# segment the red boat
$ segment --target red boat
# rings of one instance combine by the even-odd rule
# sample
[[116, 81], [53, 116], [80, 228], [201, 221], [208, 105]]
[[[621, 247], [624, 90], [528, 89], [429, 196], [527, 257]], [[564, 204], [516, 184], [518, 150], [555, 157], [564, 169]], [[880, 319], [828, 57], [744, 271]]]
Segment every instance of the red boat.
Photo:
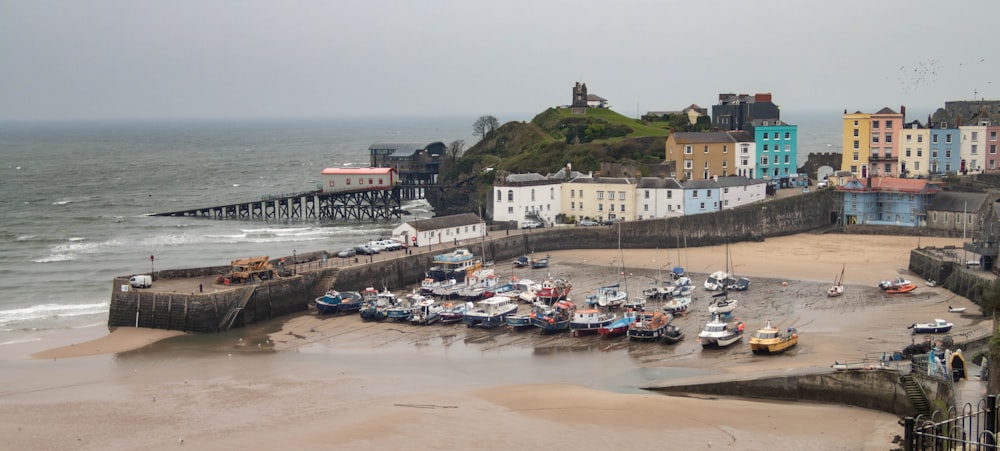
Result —
[[566, 299], [572, 288], [571, 282], [563, 279], [548, 279], [542, 283], [541, 288], [536, 291], [536, 295], [540, 301], [548, 305], [552, 305], [559, 301]]
[[910, 283], [906, 283], [902, 284], [894, 285], [884, 289], [885, 292], [891, 294], [899, 294], [911, 292], [917, 288], [916, 284]]
[[617, 319], [609, 325], [599, 328], [597, 332], [601, 335], [609, 338], [624, 335], [626, 334], [631, 324], [636, 320], [638, 313], [637, 311], [630, 309], [625, 312], [622, 318]]

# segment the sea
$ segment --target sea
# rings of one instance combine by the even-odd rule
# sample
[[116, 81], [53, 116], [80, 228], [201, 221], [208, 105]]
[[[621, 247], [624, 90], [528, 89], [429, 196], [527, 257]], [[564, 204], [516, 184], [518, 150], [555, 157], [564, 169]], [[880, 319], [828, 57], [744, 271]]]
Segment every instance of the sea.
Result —
[[[0, 122], [0, 294], [0, 347], [39, 339], [46, 331], [106, 327], [113, 277], [159, 270], [223, 265], [233, 259], [261, 255], [276, 257], [321, 250], [334, 251], [387, 235], [399, 222], [434, 216], [426, 201], [412, 201], [402, 207], [411, 214], [392, 222], [341, 221], [272, 223], [152, 216], [156, 213], [256, 200], [267, 196], [315, 190], [324, 167], [368, 166], [368, 147], [375, 142], [422, 142], [463, 140], [471, 147], [476, 141], [471, 129], [476, 117], [396, 117], [341, 119], [147, 120], [23, 122]], [[799, 126], [799, 165], [813, 152], [840, 151], [841, 115], [835, 111], [826, 113], [783, 113], [784, 120]], [[505, 120], [531, 120], [530, 115]]]

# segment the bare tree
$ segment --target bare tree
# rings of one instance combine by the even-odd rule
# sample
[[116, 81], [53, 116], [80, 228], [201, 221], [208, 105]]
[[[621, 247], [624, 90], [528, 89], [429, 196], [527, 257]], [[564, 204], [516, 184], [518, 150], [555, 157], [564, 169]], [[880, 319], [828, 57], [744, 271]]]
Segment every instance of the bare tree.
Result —
[[480, 137], [480, 139], [484, 139], [489, 134], [499, 127], [499, 123], [496, 117], [489, 115], [480, 116], [474, 123], [473, 126], [474, 135]]
[[457, 159], [462, 153], [464, 149], [465, 145], [465, 141], [462, 139], [458, 139], [448, 144], [447, 152], [449, 156], [453, 159]]

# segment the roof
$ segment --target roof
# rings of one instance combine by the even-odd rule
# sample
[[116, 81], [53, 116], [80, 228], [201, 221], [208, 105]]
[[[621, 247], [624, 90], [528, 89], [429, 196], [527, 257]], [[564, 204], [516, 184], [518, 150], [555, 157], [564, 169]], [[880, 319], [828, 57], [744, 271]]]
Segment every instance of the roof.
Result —
[[648, 177], [642, 177], [637, 184], [637, 188], [642, 189], [681, 189], [682, 187], [676, 179], [672, 178]]
[[348, 175], [382, 175], [397, 171], [393, 168], [389, 167], [385, 168], [380, 167], [374, 168], [369, 167], [367, 168], [325, 168], [322, 172], [323, 175], [345, 174]]
[[726, 187], [749, 186], [768, 183], [764, 180], [758, 179], [751, 179], [741, 176], [728, 176], [726, 177], [719, 177], [716, 181], [720, 187]]
[[979, 210], [982, 205], [986, 200], [986, 193], [950, 192], [939, 192], [933, 198], [927, 210], [958, 212], [974, 212]]
[[888, 107], [885, 107], [873, 114], [883, 115], [888, 114], [900, 114]]
[[744, 131], [731, 131], [727, 132], [732, 138], [736, 142], [755, 142], [754, 136], [748, 132]]
[[677, 132], [670, 135], [678, 143], [727, 143], [734, 142], [733, 136], [726, 132]]
[[617, 184], [630, 185], [634, 183], [633, 179], [621, 177], [581, 177], [579, 178], [575, 178], [566, 182], [567, 183], [576, 183], [599, 184]]
[[430, 143], [375, 143], [369, 146], [369, 151], [376, 150], [392, 150], [391, 154], [394, 156], [406, 156], [413, 155], [420, 151], [436, 145], [444, 146], [443, 142], [434, 142]]
[[606, 101], [608, 100], [601, 97], [594, 94], [588, 94], [587, 99], [589, 101]]
[[681, 184], [684, 189], [719, 189], [720, 185], [717, 181], [713, 180], [690, 180], [682, 183]]
[[453, 227], [457, 227], [467, 225], [480, 224], [484, 221], [474, 213], [465, 213], [463, 214], [453, 215], [420, 220], [408, 222], [407, 224], [414, 228], [418, 232], [423, 231], [438, 230]]
[[540, 174], [536, 173], [527, 173], [525, 174], [510, 174], [505, 177], [505, 181], [510, 183], [529, 182], [542, 181], [547, 179]]
[[917, 194], [933, 194], [939, 190], [939, 185], [930, 183], [926, 180], [918, 179], [910, 179], [890, 177], [876, 177], [865, 179], [853, 179], [849, 181], [843, 186], [837, 187], [837, 190], [846, 191], [870, 191], [895, 192]]

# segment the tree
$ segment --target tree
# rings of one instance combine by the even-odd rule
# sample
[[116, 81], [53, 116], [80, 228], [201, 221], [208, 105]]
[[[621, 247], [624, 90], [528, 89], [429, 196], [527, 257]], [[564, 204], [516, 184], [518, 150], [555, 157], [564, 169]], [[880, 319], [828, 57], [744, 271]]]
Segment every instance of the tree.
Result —
[[499, 123], [496, 117], [489, 115], [480, 116], [474, 123], [473, 126], [474, 135], [478, 136], [483, 139], [497, 128], [499, 127]]
[[464, 149], [465, 145], [465, 141], [462, 139], [458, 139], [448, 144], [447, 152], [449, 156], [453, 159], [457, 159], [461, 154]]

